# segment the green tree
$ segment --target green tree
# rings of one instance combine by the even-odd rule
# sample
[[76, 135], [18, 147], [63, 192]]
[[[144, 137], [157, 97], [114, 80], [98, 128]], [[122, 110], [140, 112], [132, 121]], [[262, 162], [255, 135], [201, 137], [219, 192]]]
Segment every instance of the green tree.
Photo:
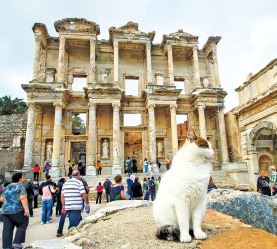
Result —
[[73, 113], [72, 116], [72, 132], [78, 134], [83, 134], [85, 127], [84, 120], [81, 118], [79, 113]]
[[20, 99], [16, 97], [15, 99], [11, 99], [11, 97], [9, 96], [5, 96], [1, 98], [0, 99], [0, 114], [3, 115], [10, 115], [16, 113], [23, 113], [27, 110], [27, 106], [23, 99]]

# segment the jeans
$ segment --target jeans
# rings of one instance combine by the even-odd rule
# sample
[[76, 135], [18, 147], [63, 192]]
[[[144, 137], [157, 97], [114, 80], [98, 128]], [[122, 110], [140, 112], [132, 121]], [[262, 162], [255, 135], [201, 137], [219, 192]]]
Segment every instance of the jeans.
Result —
[[82, 219], [81, 212], [81, 210], [67, 210], [67, 212], [69, 219], [69, 225], [68, 229], [70, 229], [72, 227], [77, 227], [79, 223]]
[[60, 195], [57, 195], [57, 199], [56, 210], [56, 215], [61, 215], [62, 211], [61, 213], [62, 207], [62, 205]]
[[156, 190], [150, 190], [150, 192], [151, 200], [154, 201], [156, 196]]
[[106, 197], [107, 204], [110, 200], [110, 190], [109, 189], [105, 189]]
[[68, 212], [64, 213], [62, 211], [61, 215], [58, 228], [57, 233], [58, 234], [62, 234], [63, 232], [63, 231], [65, 220], [67, 213]]
[[24, 243], [25, 242], [26, 230], [29, 222], [29, 218], [28, 216], [24, 216], [24, 211], [23, 211], [13, 214], [3, 214], [3, 225], [2, 244], [3, 248], [11, 248], [12, 246], [13, 232], [15, 226], [17, 227], [13, 243], [18, 244]]
[[45, 199], [43, 200], [42, 201], [42, 215], [41, 222], [46, 223], [44, 222], [50, 221], [50, 219], [52, 207], [53, 200], [51, 199]]

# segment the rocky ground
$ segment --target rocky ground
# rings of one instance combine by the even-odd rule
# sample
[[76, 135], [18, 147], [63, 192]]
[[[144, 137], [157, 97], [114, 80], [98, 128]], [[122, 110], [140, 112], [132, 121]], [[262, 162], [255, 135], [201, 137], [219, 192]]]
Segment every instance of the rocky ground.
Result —
[[[106, 205], [88, 217], [77, 229], [73, 229], [68, 232], [68, 236], [65, 239], [31, 243], [27, 248], [95, 248], [99, 249], [114, 248], [130, 248], [134, 249], [147, 248], [190, 248], [210, 249], [214, 248], [235, 249], [250, 249], [276, 248], [277, 242], [277, 237], [270, 233], [257, 229], [245, 224], [241, 221], [213, 210], [208, 209], [203, 226], [203, 230], [208, 234], [208, 238], [204, 241], [200, 241], [193, 239], [191, 243], [184, 243], [158, 240], [155, 236], [156, 225], [155, 225], [152, 213], [152, 206], [151, 202], [131, 201], [117, 201]], [[58, 244], [54, 241], [64, 242], [65, 244]]]

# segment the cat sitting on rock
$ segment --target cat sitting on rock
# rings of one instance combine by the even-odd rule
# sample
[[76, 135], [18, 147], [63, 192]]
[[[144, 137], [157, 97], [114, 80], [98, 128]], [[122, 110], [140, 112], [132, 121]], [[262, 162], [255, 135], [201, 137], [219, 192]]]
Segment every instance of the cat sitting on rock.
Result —
[[213, 159], [214, 155], [211, 145], [207, 140], [201, 138], [197, 138], [194, 134], [192, 139], [189, 134], [188, 138], [183, 146], [176, 154], [173, 159], [171, 169], [165, 173], [161, 180], [156, 198], [153, 205], [153, 212], [155, 221], [158, 227], [156, 232], [156, 236], [161, 239], [170, 240], [178, 239], [182, 242], [190, 243], [191, 239], [190, 230], [193, 230], [194, 238], [201, 240], [206, 239], [207, 235], [201, 229], [206, 210], [207, 188], [210, 176], [210, 167], [209, 163]]

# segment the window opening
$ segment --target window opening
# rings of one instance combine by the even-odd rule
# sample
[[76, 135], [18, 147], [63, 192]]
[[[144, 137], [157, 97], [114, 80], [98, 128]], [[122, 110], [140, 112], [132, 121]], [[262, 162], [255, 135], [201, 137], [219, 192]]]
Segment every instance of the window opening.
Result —
[[86, 113], [72, 113], [72, 133], [75, 135], [82, 135], [86, 134]]
[[73, 83], [72, 86], [72, 90], [75, 91], [83, 91], [83, 88], [86, 87], [86, 82], [87, 78], [85, 77], [74, 77]]
[[141, 124], [141, 114], [124, 114], [124, 126], [140, 126]]
[[174, 80], [174, 84], [176, 87], [176, 89], [181, 89], [183, 90], [179, 93], [181, 94], [185, 94], [185, 81], [183, 80]]
[[139, 78], [125, 78], [125, 95], [139, 96]]

